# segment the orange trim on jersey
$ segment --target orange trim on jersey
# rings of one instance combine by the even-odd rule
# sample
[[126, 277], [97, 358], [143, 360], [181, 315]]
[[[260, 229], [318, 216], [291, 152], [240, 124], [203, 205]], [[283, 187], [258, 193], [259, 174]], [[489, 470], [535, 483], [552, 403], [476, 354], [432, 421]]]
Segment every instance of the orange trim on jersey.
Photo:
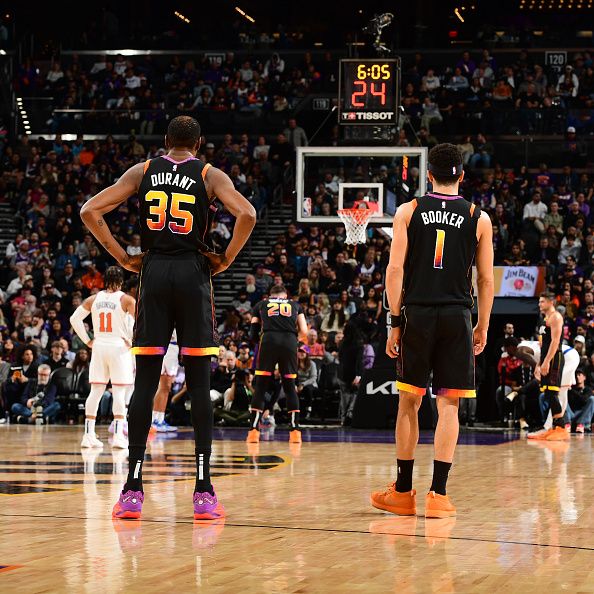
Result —
[[[164, 355], [166, 351], [166, 347], [157, 347], [159, 346], [151, 347], [152, 346], [144, 347], [136, 346], [131, 349], [131, 353], [135, 355]], [[218, 353], [218, 348], [217, 351]]]
[[[287, 379], [295, 379], [297, 376], [297, 374], [284, 374], [284, 376], [283, 377]], [[289, 412], [291, 412], [290, 410]]]
[[205, 180], [206, 174], [209, 169], [210, 169], [211, 165], [210, 163], [206, 163], [202, 170], [201, 175], [202, 175], [202, 179]]
[[300, 411], [300, 409], [296, 409], [294, 410], [287, 411], [289, 412], [289, 414], [296, 412], [294, 413], [299, 413]]
[[403, 382], [397, 381], [396, 386], [399, 390], [411, 393], [417, 396], [425, 396], [427, 389], [419, 387], [409, 384]]
[[470, 205], [470, 214], [471, 218], [473, 217], [475, 210], [476, 206], [474, 203]]
[[476, 398], [476, 390], [451, 389], [443, 388], [439, 388], [436, 393], [437, 396], [443, 396], [457, 398]]
[[268, 371], [266, 371], [256, 370], [255, 373], [256, 376], [272, 376], [272, 372]]
[[182, 355], [195, 356], [204, 356], [219, 355], [219, 347], [181, 347], [180, 351]]
[[145, 161], [144, 166], [143, 173], [145, 174], [150, 164], [150, 159]]

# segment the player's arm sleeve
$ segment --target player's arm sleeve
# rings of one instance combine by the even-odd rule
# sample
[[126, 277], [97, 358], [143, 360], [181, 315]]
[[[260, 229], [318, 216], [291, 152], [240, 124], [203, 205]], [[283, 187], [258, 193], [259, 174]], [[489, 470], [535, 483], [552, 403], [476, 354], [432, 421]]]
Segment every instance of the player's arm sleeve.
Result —
[[134, 328], [135, 322], [135, 318], [130, 313], [126, 313], [125, 320], [125, 324], [126, 338], [131, 344], [133, 341]]
[[259, 338], [261, 324], [259, 318], [255, 317], [252, 317], [249, 336], [250, 340], [257, 342]]
[[253, 308], [250, 328], [249, 335], [250, 340], [256, 343], [259, 339], [261, 324], [261, 314], [260, 316], [261, 308], [261, 302], [258, 302]]
[[84, 319], [89, 315], [90, 311], [81, 304], [70, 317], [70, 322], [72, 327], [80, 339], [87, 345], [91, 340], [87, 332], [84, 323]]

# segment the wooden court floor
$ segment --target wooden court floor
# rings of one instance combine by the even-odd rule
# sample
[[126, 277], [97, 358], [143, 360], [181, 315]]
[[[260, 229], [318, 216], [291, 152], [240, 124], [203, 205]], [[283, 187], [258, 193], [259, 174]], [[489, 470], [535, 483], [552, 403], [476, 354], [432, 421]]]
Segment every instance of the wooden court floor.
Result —
[[[376, 511], [367, 504], [370, 490], [388, 482], [393, 474], [394, 445], [387, 443], [304, 443], [299, 450], [291, 450], [285, 440], [263, 442], [254, 451], [235, 438], [215, 441], [213, 460], [216, 489], [229, 514], [225, 522], [195, 524], [192, 519], [193, 457], [191, 433], [152, 440], [147, 451], [151, 458], [145, 465], [145, 503], [142, 521], [112, 521], [109, 513], [120, 489], [127, 466], [125, 455], [113, 454], [103, 426], [99, 435], [107, 443], [102, 453], [80, 455], [80, 427], [0, 427], [0, 593], [60, 592], [77, 593], [119, 592], [300, 593], [407, 593], [594, 592], [594, 457], [591, 437], [575, 438], [568, 444], [528, 444], [524, 439], [488, 445], [460, 445], [448, 490], [460, 512], [456, 519], [399, 518]], [[432, 445], [419, 445], [414, 484], [422, 495], [430, 484]]]

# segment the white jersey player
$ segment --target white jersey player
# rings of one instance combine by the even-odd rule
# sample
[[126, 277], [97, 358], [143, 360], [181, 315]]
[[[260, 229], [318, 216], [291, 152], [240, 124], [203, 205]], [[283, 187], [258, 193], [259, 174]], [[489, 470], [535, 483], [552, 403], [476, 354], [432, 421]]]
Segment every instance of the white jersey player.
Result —
[[[130, 351], [134, 321], [135, 299], [121, 291], [123, 283], [123, 270], [116, 265], [108, 268], [105, 274], [106, 289], [86, 299], [71, 316], [70, 321], [75, 332], [92, 351], [89, 372], [91, 390], [85, 405], [85, 431], [80, 447], [104, 447], [95, 432], [95, 423], [98, 405], [107, 385], [110, 380], [112, 387], [114, 426], [114, 438], [112, 444], [114, 448], [126, 448], [128, 444], [124, 435], [125, 397], [128, 387], [135, 382]], [[91, 313], [95, 340], [90, 339], [84, 325], [84, 319]]]

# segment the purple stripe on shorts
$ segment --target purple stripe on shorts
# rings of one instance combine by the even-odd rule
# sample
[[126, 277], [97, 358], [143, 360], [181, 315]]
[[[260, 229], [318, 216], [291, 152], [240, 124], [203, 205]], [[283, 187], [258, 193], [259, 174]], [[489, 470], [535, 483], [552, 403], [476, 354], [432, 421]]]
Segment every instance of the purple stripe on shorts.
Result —
[[162, 159], [163, 158], [173, 163], [178, 165], [193, 160], [199, 160], [195, 157], [191, 156], [181, 161], [176, 161], [167, 155], [162, 155]]
[[457, 196], [444, 195], [440, 194], [428, 193], [427, 196], [443, 200], [455, 200], [460, 199], [463, 197], [456, 195]]

